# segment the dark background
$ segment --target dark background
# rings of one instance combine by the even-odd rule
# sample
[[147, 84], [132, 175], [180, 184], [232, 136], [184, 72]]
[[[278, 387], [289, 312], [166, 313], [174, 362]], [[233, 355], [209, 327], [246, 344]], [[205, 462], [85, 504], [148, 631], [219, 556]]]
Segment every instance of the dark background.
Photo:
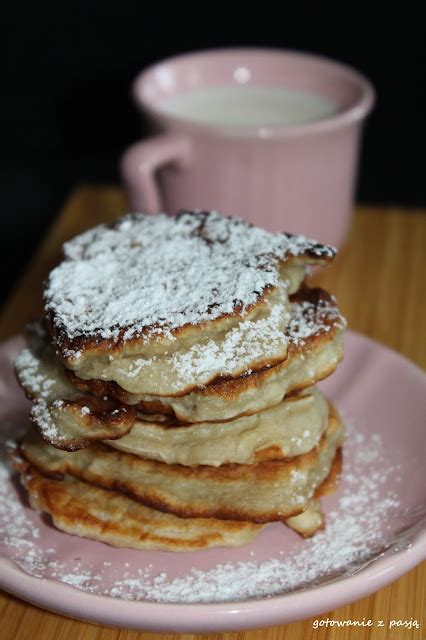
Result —
[[424, 22], [414, 3], [384, 3], [347, 3], [307, 2], [198, 4], [162, 3], [92, 1], [68, 3], [16, 3], [3, 7], [1, 101], [3, 111], [1, 228], [4, 265], [0, 295], [5, 295], [29, 259], [43, 232], [74, 185], [83, 182], [118, 182], [117, 161], [122, 150], [142, 132], [141, 120], [130, 99], [129, 88], [132, 79], [144, 67], [166, 56], [195, 49], [239, 45], [255, 45], [300, 49], [333, 57], [356, 67], [370, 78], [377, 90], [378, 102], [365, 130], [357, 199], [362, 202], [426, 206], [425, 170], [426, 112], [426, 54]]

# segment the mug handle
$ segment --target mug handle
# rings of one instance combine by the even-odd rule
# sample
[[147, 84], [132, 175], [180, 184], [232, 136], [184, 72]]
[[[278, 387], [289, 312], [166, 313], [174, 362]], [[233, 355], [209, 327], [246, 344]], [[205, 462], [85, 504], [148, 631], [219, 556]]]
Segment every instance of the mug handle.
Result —
[[170, 134], [161, 134], [133, 144], [123, 154], [120, 164], [120, 170], [122, 178], [127, 188], [131, 208], [150, 214], [162, 212], [162, 204], [155, 173], [160, 167], [171, 164], [183, 169], [187, 166], [189, 158], [189, 141], [187, 137]]

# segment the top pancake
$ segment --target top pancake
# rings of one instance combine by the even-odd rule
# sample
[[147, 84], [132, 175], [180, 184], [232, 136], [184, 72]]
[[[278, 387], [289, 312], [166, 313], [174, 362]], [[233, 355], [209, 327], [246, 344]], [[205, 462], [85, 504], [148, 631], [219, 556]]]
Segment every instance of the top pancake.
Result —
[[[138, 214], [129, 215], [110, 225], [100, 225], [64, 244], [64, 259], [50, 274], [44, 292], [46, 318], [59, 355], [67, 367], [77, 371], [91, 358], [133, 355], [159, 355], [184, 341], [187, 348], [199, 340], [201, 331], [207, 330], [212, 335], [229, 330], [243, 321], [259, 314], [259, 307], [266, 306], [269, 297], [282, 286], [290, 293], [296, 290], [301, 280], [300, 269], [305, 264], [325, 263], [334, 257], [335, 249], [305, 238], [284, 233], [272, 234], [236, 218], [225, 218], [213, 212], [183, 212], [174, 218], [165, 215], [149, 216]], [[297, 272], [293, 284], [293, 267]]]

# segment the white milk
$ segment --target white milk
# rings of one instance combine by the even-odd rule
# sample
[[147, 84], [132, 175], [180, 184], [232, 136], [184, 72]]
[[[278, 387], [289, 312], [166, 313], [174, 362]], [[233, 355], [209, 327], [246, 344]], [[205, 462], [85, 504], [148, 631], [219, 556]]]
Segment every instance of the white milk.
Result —
[[165, 101], [162, 105], [162, 110], [170, 115], [210, 125], [267, 127], [268, 126], [290, 126], [323, 119], [335, 114], [339, 109], [336, 104], [322, 97], [295, 89], [255, 86], [231, 86], [227, 87], [209, 87], [174, 96]]

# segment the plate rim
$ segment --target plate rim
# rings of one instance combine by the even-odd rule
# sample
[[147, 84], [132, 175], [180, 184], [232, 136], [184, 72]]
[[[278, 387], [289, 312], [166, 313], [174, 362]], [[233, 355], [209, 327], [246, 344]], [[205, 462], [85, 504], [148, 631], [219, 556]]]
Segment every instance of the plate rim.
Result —
[[[193, 603], [162, 603], [145, 600], [140, 601], [90, 593], [57, 580], [32, 576], [6, 557], [0, 555], [0, 588], [32, 604], [56, 613], [103, 626], [116, 627], [145, 631], [189, 633], [235, 631], [246, 629], [263, 628], [303, 620], [347, 604], [369, 595], [400, 577], [422, 562], [426, 557], [426, 530], [418, 532], [408, 548], [387, 555], [375, 557], [368, 566], [351, 575], [326, 584], [300, 591], [256, 599]], [[347, 330], [346, 336], [372, 344], [391, 353], [412, 370], [415, 375], [425, 377], [423, 369], [398, 352], [376, 340], [355, 331]], [[17, 340], [19, 335], [0, 343], [0, 349]], [[163, 615], [166, 607], [168, 615]]]

